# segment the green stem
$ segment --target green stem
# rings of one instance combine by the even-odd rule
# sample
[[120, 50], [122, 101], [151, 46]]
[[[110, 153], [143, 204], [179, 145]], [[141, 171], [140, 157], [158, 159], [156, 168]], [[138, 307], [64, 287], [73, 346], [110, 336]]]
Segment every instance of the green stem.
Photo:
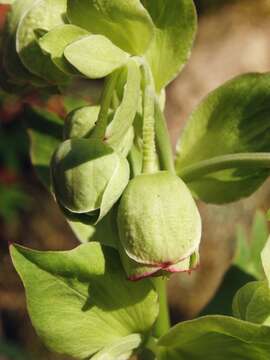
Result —
[[170, 322], [168, 306], [167, 295], [167, 291], [166, 286], [167, 280], [161, 277], [157, 277], [157, 278], [152, 279], [153, 282], [159, 298], [159, 307], [160, 309], [158, 317], [154, 326], [154, 333], [153, 335], [158, 338], [167, 333], [170, 327]]
[[156, 157], [155, 134], [155, 119], [154, 115], [155, 111], [155, 94], [152, 76], [151, 72], [147, 64], [143, 64], [143, 86], [144, 90], [143, 99], [143, 162], [142, 173], [152, 173], [156, 171]]
[[183, 168], [178, 171], [178, 175], [186, 182], [190, 182], [195, 180], [210, 173], [233, 168], [249, 169], [255, 166], [258, 168], [270, 168], [270, 153], [239, 153], [237, 154], [233, 154], [221, 156], [218, 156], [208, 160], [204, 160], [192, 165]]
[[104, 87], [101, 99], [101, 106], [99, 114], [94, 131], [91, 135], [91, 138], [102, 139], [103, 141], [106, 131], [107, 125], [108, 113], [113, 97], [115, 87], [119, 72], [116, 70], [117, 71], [113, 72], [110, 76], [106, 78], [105, 83], [105, 87]]
[[171, 144], [168, 130], [165, 118], [163, 113], [160, 108], [157, 97], [155, 103], [156, 126], [155, 125], [156, 137], [156, 141], [159, 158], [161, 170], [167, 170], [175, 174], [174, 158]]

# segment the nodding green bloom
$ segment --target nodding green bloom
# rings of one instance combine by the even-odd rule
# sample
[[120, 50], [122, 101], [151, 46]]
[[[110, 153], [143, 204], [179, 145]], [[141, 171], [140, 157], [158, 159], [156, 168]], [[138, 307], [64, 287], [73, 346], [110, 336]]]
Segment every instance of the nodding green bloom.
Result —
[[62, 208], [72, 213], [88, 215], [97, 222], [106, 215], [116, 201], [119, 199], [129, 180], [129, 166], [127, 160], [119, 154], [115, 152], [108, 146], [99, 140], [89, 139], [71, 139], [63, 142], [56, 151], [53, 157], [51, 165], [52, 181], [56, 198]]
[[166, 171], [161, 171], [156, 173], [140, 175], [131, 180], [122, 196], [118, 211], [118, 228], [121, 242], [120, 255], [127, 274], [130, 279], [138, 279], [156, 273], [188, 271], [198, 264], [198, 259], [197, 255], [201, 236], [201, 219], [198, 210], [189, 190], [180, 178]]

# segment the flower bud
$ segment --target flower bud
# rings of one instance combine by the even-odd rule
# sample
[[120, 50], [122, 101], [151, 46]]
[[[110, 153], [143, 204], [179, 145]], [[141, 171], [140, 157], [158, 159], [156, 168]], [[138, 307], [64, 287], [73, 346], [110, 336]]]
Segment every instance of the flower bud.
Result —
[[[178, 177], [166, 171], [161, 171], [156, 173], [139, 175], [130, 181], [122, 196], [118, 211], [118, 227], [121, 244], [126, 255], [136, 263], [149, 268], [149, 272], [153, 273], [162, 270], [172, 272], [176, 271], [189, 270], [190, 266], [189, 258], [198, 251], [201, 235], [201, 220], [198, 210], [189, 190], [182, 180]], [[185, 259], [188, 263], [183, 267]]]
[[129, 166], [126, 159], [99, 140], [81, 139], [71, 139], [64, 142], [60, 145], [53, 156], [51, 168], [52, 176], [52, 181], [56, 198], [60, 205], [68, 211], [77, 214], [86, 214], [93, 218], [93, 222], [97, 222], [106, 215], [113, 205], [120, 197], [129, 180]]
[[[86, 106], [76, 109], [69, 113], [65, 121], [63, 135], [64, 133], [64, 139], [72, 139], [85, 138], [89, 137], [97, 122], [98, 116], [100, 110], [100, 106]], [[120, 140], [112, 146], [108, 144], [110, 144], [110, 138], [107, 138], [107, 134], [105, 137], [104, 142], [110, 146], [126, 158], [133, 144], [134, 136], [134, 130], [132, 126], [131, 126]], [[109, 124], [113, 117], [115, 112], [110, 112], [108, 118]]]
[[76, 109], [69, 113], [65, 121], [64, 128], [64, 139], [71, 139], [87, 137], [90, 133], [94, 127], [98, 118], [98, 115], [100, 110], [100, 106], [86, 106]]

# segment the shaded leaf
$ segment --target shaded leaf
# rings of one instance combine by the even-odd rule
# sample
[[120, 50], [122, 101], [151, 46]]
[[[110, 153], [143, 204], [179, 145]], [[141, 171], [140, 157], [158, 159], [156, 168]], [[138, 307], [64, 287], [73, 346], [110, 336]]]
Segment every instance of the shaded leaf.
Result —
[[269, 335], [270, 337], [270, 328], [257, 325], [230, 317], [220, 316], [208, 316], [199, 318], [194, 320], [183, 322], [175, 326], [165, 335], [159, 340], [158, 344], [160, 348], [158, 356], [158, 360], [200, 360], [203, 358], [209, 360], [226, 360], [230, 359], [239, 360], [266, 360], [269, 358], [270, 348]]
[[243, 271], [249, 274], [255, 278], [261, 280], [265, 278], [264, 270], [263, 270], [261, 258], [261, 253], [267, 241], [269, 234], [268, 226], [265, 214], [261, 211], [257, 211], [254, 218], [251, 231], [250, 239], [248, 239], [244, 228], [239, 226], [237, 233], [237, 244], [236, 255], [234, 259], [234, 264], [238, 267]]
[[265, 274], [268, 280], [270, 287], [270, 239], [269, 237], [267, 242], [262, 252], [261, 257], [263, 267], [264, 271]]
[[263, 183], [270, 173], [270, 78], [270, 74], [246, 74], [233, 79], [211, 93], [202, 102], [192, 114], [179, 142], [176, 163], [177, 173], [187, 182], [190, 189], [203, 201], [214, 203], [225, 203], [237, 200], [251, 194]]
[[200, 315], [215, 315], [215, 314], [232, 316], [233, 315], [232, 311], [232, 307], [233, 299], [235, 295], [238, 290], [249, 282], [256, 280], [252, 276], [241, 270], [235, 266], [231, 266], [225, 275], [221, 284], [215, 295], [208, 305], [204, 308]]
[[254, 282], [251, 282], [247, 284], [238, 291], [235, 296], [233, 302], [233, 310], [234, 316], [240, 319], [245, 320], [249, 322], [270, 326], [270, 290], [267, 281], [258, 281]]

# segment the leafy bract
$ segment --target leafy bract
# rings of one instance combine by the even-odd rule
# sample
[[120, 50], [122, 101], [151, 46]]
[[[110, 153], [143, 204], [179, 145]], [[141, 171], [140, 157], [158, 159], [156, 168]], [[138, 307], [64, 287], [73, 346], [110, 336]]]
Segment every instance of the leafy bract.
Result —
[[179, 72], [187, 61], [190, 54], [196, 32], [197, 24], [196, 13], [194, 4], [192, 0], [142, 0], [143, 4], [150, 14], [155, 26], [155, 34], [154, 39], [146, 53], [146, 56], [151, 66], [155, 80], [156, 88], [158, 92], [172, 80]]
[[11, 246], [11, 253], [13, 262], [25, 286], [29, 313], [33, 324], [38, 334], [49, 348], [57, 352], [83, 359], [89, 358], [93, 354], [120, 341], [125, 337], [134, 334], [146, 335], [156, 319], [158, 308], [156, 294], [150, 282], [146, 281], [133, 284], [127, 281], [119, 264], [119, 258], [116, 251], [108, 248], [104, 249], [97, 243], [87, 243], [71, 251], [57, 252], [42, 252], [30, 250], [19, 246]]
[[67, 14], [70, 22], [87, 30], [92, 33], [104, 35], [112, 41], [117, 46], [131, 54], [143, 54], [149, 46], [153, 36], [153, 25], [149, 15], [142, 5], [139, 0], [109, 0], [67, 0]]
[[261, 211], [257, 211], [252, 224], [251, 235], [250, 239], [247, 238], [244, 228], [239, 226], [237, 232], [237, 236], [236, 255], [234, 260], [234, 264], [243, 271], [251, 275], [256, 279], [261, 280], [265, 278], [264, 272], [261, 259], [261, 254], [264, 247], [267, 241], [269, 235], [268, 224], [266, 219], [266, 215]]
[[107, 38], [101, 35], [90, 35], [88, 36], [76, 41], [66, 47], [64, 51], [64, 55], [68, 62], [84, 75], [91, 79], [95, 79], [105, 77], [118, 68], [124, 65], [128, 59], [129, 55], [116, 46]]
[[270, 328], [250, 323], [230, 317], [220, 316], [208, 316], [189, 321], [184, 322], [175, 326], [165, 335], [159, 340], [158, 344], [160, 348], [158, 356], [158, 360], [199, 360], [203, 359], [212, 360], [226, 360], [230, 359], [239, 360], [265, 360], [269, 359], [270, 345], [269, 340], [270, 332]]
[[57, 67], [64, 72], [68, 74], [76, 74], [77, 72], [67, 61], [64, 56], [64, 51], [67, 46], [74, 41], [79, 39], [84, 36], [87, 36], [89, 33], [85, 30], [79, 27], [69, 24], [64, 24], [66, 25], [61, 25], [54, 28], [39, 39], [39, 44], [43, 51], [50, 54], [52, 60]]
[[240, 319], [245, 320], [249, 322], [270, 326], [270, 290], [267, 281], [255, 281], [247, 284], [239, 290], [236, 294], [234, 298], [233, 305], [233, 310], [234, 316]]
[[44, 54], [38, 44], [37, 40], [39, 34], [43, 34], [55, 27], [64, 23], [64, 17], [66, 10], [66, 0], [36, 0], [26, 12], [21, 19], [17, 30], [16, 43], [17, 51], [23, 64], [30, 72], [43, 78], [53, 83], [65, 83], [67, 79], [66, 75], [59, 70], [53, 63], [48, 55]]
[[177, 172], [200, 199], [212, 203], [225, 203], [237, 200], [251, 194], [263, 183], [270, 173], [270, 74], [256, 74], [243, 75], [233, 79], [211, 93], [198, 107], [191, 116], [178, 145], [178, 153], [176, 161]]
[[269, 237], [263, 250], [261, 256], [262, 263], [264, 270], [264, 272], [268, 280], [270, 287], [270, 237]]
[[119, 143], [128, 130], [132, 125], [135, 118], [138, 107], [140, 96], [140, 79], [141, 81], [140, 72], [138, 66], [136, 62], [131, 59], [127, 65], [127, 79], [124, 92], [122, 101], [115, 112], [113, 119], [108, 128], [106, 132], [106, 136], [108, 144], [114, 147]]

